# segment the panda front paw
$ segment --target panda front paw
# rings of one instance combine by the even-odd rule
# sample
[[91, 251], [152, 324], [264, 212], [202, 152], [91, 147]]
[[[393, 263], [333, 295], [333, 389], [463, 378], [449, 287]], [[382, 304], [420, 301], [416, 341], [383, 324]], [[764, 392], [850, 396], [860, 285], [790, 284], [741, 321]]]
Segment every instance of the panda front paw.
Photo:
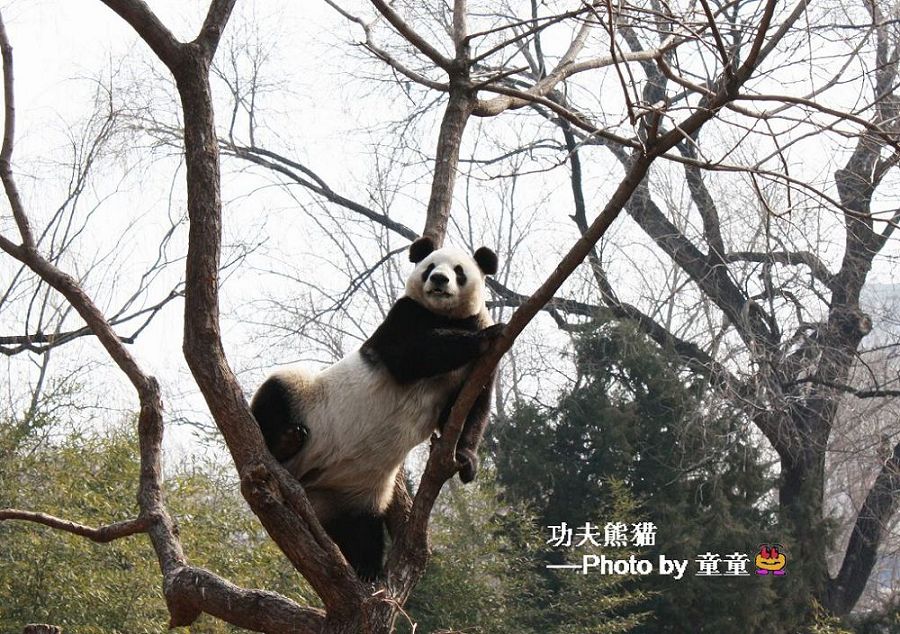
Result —
[[466, 449], [457, 449], [455, 456], [459, 469], [459, 478], [464, 483], [471, 483], [475, 478], [479, 463], [477, 455], [473, 451]]
[[481, 353], [487, 352], [492, 342], [501, 336], [506, 326], [506, 323], [496, 323], [478, 332], [478, 336], [480, 340], [480, 349]]
[[506, 327], [506, 323], [500, 322], [501, 323], [496, 323], [480, 331], [479, 330], [479, 335], [485, 338], [492, 340], [498, 338], [503, 332]]

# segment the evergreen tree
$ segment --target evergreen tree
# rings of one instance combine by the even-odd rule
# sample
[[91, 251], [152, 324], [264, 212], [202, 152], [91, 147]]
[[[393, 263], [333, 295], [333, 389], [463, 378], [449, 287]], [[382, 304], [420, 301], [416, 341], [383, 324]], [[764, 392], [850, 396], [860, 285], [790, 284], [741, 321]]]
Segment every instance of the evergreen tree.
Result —
[[[653, 614], [636, 632], [668, 632], [785, 631], [790, 626], [765, 606], [772, 606], [774, 582], [754, 574], [753, 558], [758, 545], [772, 536], [768, 497], [772, 485], [746, 420], [728, 404], [711, 398], [702, 379], [625, 326], [609, 324], [578, 337], [575, 344], [577, 377], [574, 387], [563, 395], [554, 409], [519, 406], [508, 423], [496, 430], [493, 444], [499, 479], [512, 500], [531, 503], [543, 525], [595, 523], [601, 527], [608, 521], [631, 521], [614, 515], [614, 482], [621, 482], [640, 507], [639, 515], [657, 526], [656, 545], [639, 553], [656, 564], [658, 555], [691, 561], [682, 580], [655, 574], [633, 579], [628, 586], [646, 591], [651, 597], [642, 607]], [[724, 556], [737, 552], [749, 555], [748, 577], [698, 577], [696, 558], [708, 552]]]
[[[633, 608], [644, 598], [639, 592], [624, 589], [621, 578], [597, 579], [577, 574], [556, 577], [546, 574], [545, 536], [532, 513], [521, 503], [502, 503], [492, 471], [485, 467], [473, 485], [462, 487], [451, 481], [432, 517], [431, 537], [433, 552], [425, 575], [406, 606], [410, 621], [416, 623], [416, 632], [476, 632], [486, 634], [533, 633], [550, 634], [610, 634], [629, 631], [640, 621], [641, 615]], [[400, 623], [399, 632], [410, 632], [408, 625]]]

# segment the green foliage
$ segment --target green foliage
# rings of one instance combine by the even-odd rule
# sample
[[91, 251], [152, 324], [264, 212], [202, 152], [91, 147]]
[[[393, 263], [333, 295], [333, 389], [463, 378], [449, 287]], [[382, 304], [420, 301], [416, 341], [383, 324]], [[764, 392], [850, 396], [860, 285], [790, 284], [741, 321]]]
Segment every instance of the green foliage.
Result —
[[843, 626], [840, 619], [833, 617], [817, 602], [813, 601], [811, 610], [812, 618], [812, 622], [805, 631], [808, 634], [853, 634], [853, 630], [845, 629]]
[[[25, 623], [44, 622], [62, 626], [67, 634], [167, 632], [168, 617], [161, 590], [162, 577], [148, 537], [140, 535], [102, 544], [31, 523], [9, 521], [0, 525], [0, 632], [19, 632]], [[139, 470], [135, 430], [123, 427], [102, 435], [68, 437], [57, 444], [33, 446], [0, 430], [0, 507], [13, 507], [44, 512], [89, 525], [98, 525], [137, 516], [136, 494]], [[238, 487], [221, 470], [205, 464], [182, 464], [165, 482], [169, 508], [178, 521], [185, 551], [192, 564], [206, 567], [240, 585], [273, 589], [306, 602], [307, 598], [296, 594], [306, 586], [265, 534], [236, 492]], [[217, 633], [241, 631], [205, 617], [191, 628], [190, 632]]]
[[512, 499], [532, 504], [543, 524], [578, 526], [588, 521], [602, 526], [609, 521], [632, 521], [616, 515], [613, 482], [620, 481], [639, 504], [641, 519], [654, 522], [658, 528], [657, 545], [640, 555], [653, 559], [659, 554], [690, 561], [687, 575], [680, 581], [654, 574], [631, 581], [628, 587], [643, 590], [654, 597], [641, 608], [651, 610], [654, 616], [636, 632], [731, 632], [737, 622], [745, 632], [772, 625], [772, 615], [758, 608], [773, 600], [771, 579], [751, 577], [709, 579], [695, 576], [697, 556], [709, 551], [724, 556], [739, 551], [752, 557], [758, 544], [772, 537], [766, 496], [772, 487], [746, 420], [726, 403], [711, 400], [704, 391], [704, 382], [628, 327], [609, 325], [581, 336], [576, 343], [577, 383], [552, 410], [523, 405], [495, 434], [496, 460], [500, 480]]
[[[410, 621], [416, 623], [416, 632], [457, 631], [504, 634], [511, 632], [538, 632], [550, 634], [609, 634], [628, 631], [639, 619], [638, 615], [620, 616], [643, 597], [635, 593], [624, 591], [616, 580], [608, 579], [599, 584], [580, 574], [552, 575], [546, 572], [545, 538], [533, 515], [521, 504], [509, 505], [502, 502], [491, 471], [485, 468], [474, 485], [462, 487], [452, 480], [433, 515], [431, 532], [433, 551], [425, 576], [416, 589], [407, 606]], [[409, 631], [408, 624], [401, 624], [399, 631]]]
[[859, 634], [893, 634], [900, 631], [900, 598], [895, 597], [877, 610], [868, 612], [850, 617], [853, 627], [853, 631]]

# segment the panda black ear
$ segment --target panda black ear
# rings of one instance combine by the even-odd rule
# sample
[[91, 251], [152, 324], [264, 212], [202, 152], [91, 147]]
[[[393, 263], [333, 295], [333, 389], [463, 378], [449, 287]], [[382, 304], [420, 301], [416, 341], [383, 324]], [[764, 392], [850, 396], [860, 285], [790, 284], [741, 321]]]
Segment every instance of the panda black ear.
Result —
[[419, 263], [431, 253], [434, 251], [435, 247], [434, 243], [430, 237], [421, 237], [412, 243], [409, 248], [409, 260], [414, 263]]
[[498, 269], [498, 258], [494, 251], [487, 247], [480, 247], [474, 254], [474, 259], [482, 271], [487, 275], [494, 275]]

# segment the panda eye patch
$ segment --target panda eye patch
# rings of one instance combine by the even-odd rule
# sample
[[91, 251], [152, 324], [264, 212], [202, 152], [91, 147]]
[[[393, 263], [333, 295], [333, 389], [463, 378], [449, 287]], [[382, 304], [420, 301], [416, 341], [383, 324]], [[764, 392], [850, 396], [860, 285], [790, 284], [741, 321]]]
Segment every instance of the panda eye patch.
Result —
[[431, 272], [435, 267], [435, 263], [431, 263], [422, 274], [422, 279], [423, 283], [426, 282]]
[[461, 265], [454, 266], [454, 271], [456, 274], [457, 285], [460, 286], [465, 285], [467, 278]]

